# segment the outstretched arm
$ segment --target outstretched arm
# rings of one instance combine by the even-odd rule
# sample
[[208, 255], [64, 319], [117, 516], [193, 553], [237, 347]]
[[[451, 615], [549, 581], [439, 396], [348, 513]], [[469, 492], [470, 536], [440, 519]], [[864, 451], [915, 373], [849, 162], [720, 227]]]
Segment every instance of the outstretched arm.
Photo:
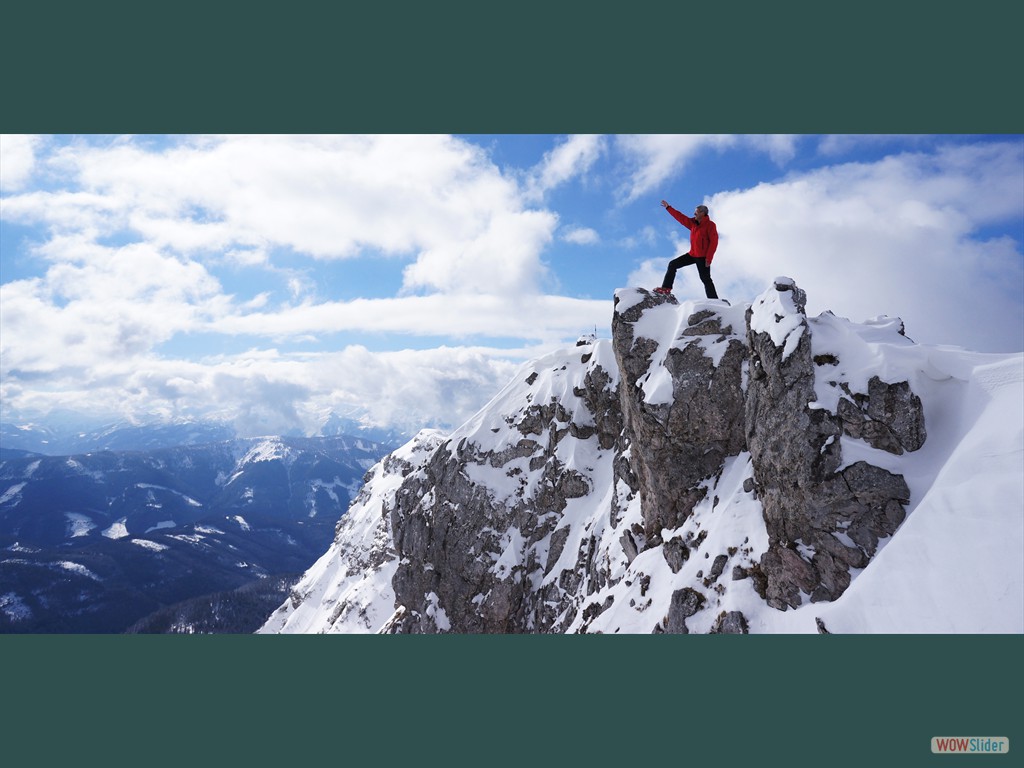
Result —
[[661, 204], [668, 212], [671, 215], [684, 226], [691, 230], [694, 224], [693, 220], [674, 208], [664, 200], [662, 200]]

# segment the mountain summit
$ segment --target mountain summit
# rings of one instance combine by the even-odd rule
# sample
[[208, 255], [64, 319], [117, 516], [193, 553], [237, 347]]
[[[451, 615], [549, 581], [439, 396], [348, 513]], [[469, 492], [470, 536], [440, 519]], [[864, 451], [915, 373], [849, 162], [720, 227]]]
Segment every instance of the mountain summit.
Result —
[[721, 300], [683, 301], [634, 288], [616, 291], [611, 340], [588, 341], [528, 363], [492, 401], [451, 435], [427, 430], [375, 466], [337, 530], [334, 542], [260, 632], [516, 633], [1023, 632], [1024, 624], [1022, 429], [1024, 355], [977, 354], [959, 348], [920, 346], [907, 337], [898, 317], [855, 323], [829, 313], [807, 318], [805, 293], [782, 276], [750, 304], [732, 306]]

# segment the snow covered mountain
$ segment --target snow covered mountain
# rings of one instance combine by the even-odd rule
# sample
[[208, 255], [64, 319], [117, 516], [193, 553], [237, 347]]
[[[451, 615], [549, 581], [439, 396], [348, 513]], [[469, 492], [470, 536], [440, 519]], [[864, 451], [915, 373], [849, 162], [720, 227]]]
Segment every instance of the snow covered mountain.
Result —
[[857, 323], [826, 313], [809, 319], [804, 294], [789, 278], [780, 278], [751, 303], [734, 307], [716, 299], [679, 302], [636, 288], [616, 292], [611, 340], [590, 340], [530, 362], [482, 411], [452, 433], [424, 432], [376, 465], [337, 530], [334, 541], [262, 627], [264, 633], [364, 632], [775, 633], [1024, 633], [1024, 357], [915, 344], [896, 317]]
[[0, 463], [0, 632], [119, 632], [154, 611], [196, 596], [229, 591], [272, 575], [302, 573], [331, 542], [337, 522], [361, 486], [365, 472], [387, 452], [381, 445], [353, 437], [307, 438], [270, 437], [138, 452], [102, 452], [69, 456], [17, 455], [11, 450]]

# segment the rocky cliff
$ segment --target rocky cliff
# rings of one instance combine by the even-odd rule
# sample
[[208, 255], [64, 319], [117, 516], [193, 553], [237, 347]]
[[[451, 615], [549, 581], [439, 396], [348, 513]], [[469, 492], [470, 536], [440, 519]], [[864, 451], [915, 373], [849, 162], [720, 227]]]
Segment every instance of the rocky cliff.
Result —
[[[679, 302], [638, 288], [616, 292], [611, 340], [587, 340], [532, 362], [471, 420], [449, 436], [427, 431], [369, 472], [363, 491], [337, 529], [335, 543], [266, 623], [262, 632], [506, 633], [511, 632], [722, 632], [773, 631], [762, 616], [837, 601], [899, 530], [914, 496], [899, 468], [926, 444], [925, 407], [915, 388], [951, 376], [926, 360], [895, 317], [856, 324], [828, 313], [808, 319], [805, 294], [789, 278], [779, 278], [750, 304], [735, 306], [716, 300]], [[805, 612], [800, 631], [827, 631], [819, 616]]]

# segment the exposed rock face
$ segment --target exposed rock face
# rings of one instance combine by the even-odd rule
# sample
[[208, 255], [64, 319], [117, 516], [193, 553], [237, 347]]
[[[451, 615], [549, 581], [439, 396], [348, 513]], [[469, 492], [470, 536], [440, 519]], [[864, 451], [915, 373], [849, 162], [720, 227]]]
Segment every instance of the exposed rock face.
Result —
[[[920, 448], [926, 439], [922, 403], [906, 381], [888, 382], [855, 361], [842, 361], [830, 341], [850, 325], [829, 314], [808, 320], [804, 293], [790, 280], [781, 277], [748, 307], [710, 299], [686, 305], [636, 288], [617, 292], [610, 342], [583, 338], [578, 346], [533, 362], [473, 419], [428, 451], [409, 452], [399, 480], [394, 469], [374, 475], [387, 478], [386, 492], [365, 494], [360, 513], [372, 522], [374, 546], [360, 560], [390, 579], [379, 606], [363, 605], [347, 630], [338, 628], [351, 611], [341, 599], [330, 631], [362, 631], [372, 617], [380, 631], [485, 633], [620, 631], [747, 633], [752, 628], [730, 593], [746, 594], [781, 610], [840, 597], [851, 582], [851, 569], [866, 568], [883, 538], [893, 535], [904, 518], [910, 490], [902, 477], [863, 459], [877, 449], [897, 455]], [[762, 529], [757, 542], [715, 527], [720, 519], [745, 515]], [[856, 444], [855, 460], [844, 461], [844, 446]], [[348, 587], [350, 594], [364, 596], [371, 587]], [[304, 579], [303, 593], [323, 595]], [[355, 535], [342, 523], [338, 538]]]
[[712, 634], [748, 634], [748, 625], [742, 613], [738, 611], [729, 611], [719, 615], [714, 626], [711, 631]]
[[[676, 303], [674, 298], [663, 298], [640, 290], [643, 300], [615, 312], [612, 325], [613, 344], [622, 379], [619, 398], [627, 442], [633, 449], [631, 466], [636, 476], [643, 504], [644, 533], [652, 538], [665, 528], [674, 529], [683, 522], [706, 493], [699, 483], [717, 472], [725, 458], [744, 450], [744, 421], [742, 377], [746, 354], [740, 330], [722, 326], [722, 318], [713, 310], [704, 310], [689, 316], [676, 344], [665, 350], [656, 341], [644, 336], [641, 322], [663, 307], [672, 312]], [[709, 346], [715, 346], [717, 358], [705, 354]], [[651, 392], [659, 385], [663, 391]]]
[[671, 598], [665, 631], [670, 634], [688, 634], [685, 620], [696, 613], [706, 603], [706, 597], [692, 588], [686, 587], [673, 593]]
[[843, 433], [852, 437], [863, 439], [873, 447], [899, 455], [905, 451], [914, 451], [923, 446], [926, 436], [920, 398], [911, 391], [908, 382], [888, 384], [874, 375], [869, 382], [867, 395], [847, 392], [849, 397], [840, 400], [838, 414], [841, 420]]
[[838, 415], [818, 405], [809, 321], [804, 313], [806, 299], [801, 289], [782, 279], [746, 312], [751, 372], [746, 399], [746, 441], [753, 460], [757, 486], [771, 543], [760, 564], [767, 581], [765, 597], [774, 608], [798, 607], [806, 596], [812, 601], [836, 599], [850, 584], [850, 568], [864, 568], [875, 553], [879, 539], [892, 535], [904, 518], [904, 505], [909, 502], [909, 489], [902, 477], [861, 461], [843, 468], [840, 436], [844, 433], [859, 437], [874, 425], [872, 445], [902, 453], [901, 444], [911, 451], [922, 446], [925, 434], [921, 404], [905, 382], [887, 386], [875, 376], [866, 396], [841, 400]]
[[[614, 378], [589, 351], [581, 349], [582, 383], [556, 374], [557, 389], [527, 394], [525, 406], [504, 418], [508, 433], [492, 441], [493, 427], [449, 440], [438, 449], [422, 471], [409, 479], [396, 494], [390, 520], [400, 561], [393, 580], [396, 603], [406, 608], [403, 616], [389, 626], [391, 632], [437, 632], [498, 633], [560, 630], [561, 620], [584, 582], [596, 589], [609, 578], [594, 558], [594, 540], [586, 538], [570, 556], [570, 567], [559, 567], [570, 529], [557, 529], [569, 501], [586, 497], [594, 490], [593, 469], [585, 463], [571, 466], [588, 452], [577, 450], [584, 443], [593, 454], [610, 454], [623, 432]], [[524, 384], [532, 388], [537, 377], [533, 374]]]

